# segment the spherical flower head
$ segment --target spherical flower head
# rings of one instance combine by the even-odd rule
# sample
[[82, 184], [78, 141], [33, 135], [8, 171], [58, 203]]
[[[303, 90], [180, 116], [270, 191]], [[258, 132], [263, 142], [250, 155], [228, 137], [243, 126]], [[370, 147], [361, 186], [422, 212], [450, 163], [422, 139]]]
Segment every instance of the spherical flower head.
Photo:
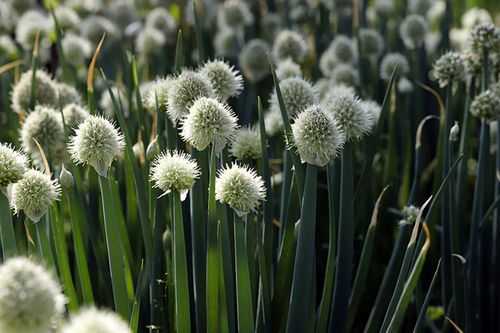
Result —
[[341, 131], [343, 131], [346, 137], [346, 141], [351, 141], [359, 139], [364, 135], [370, 132], [373, 127], [374, 120], [372, 114], [367, 112], [363, 107], [358, 97], [353, 93], [345, 89], [343, 90], [338, 90], [329, 94], [325, 99], [323, 103], [323, 108], [328, 114], [332, 115]]
[[302, 77], [302, 72], [300, 66], [294, 62], [290, 59], [286, 59], [286, 60], [279, 62], [276, 69], [276, 74], [279, 79], [282, 80], [293, 77]]
[[166, 41], [164, 34], [160, 31], [154, 28], [150, 27], [146, 27], [140, 31], [135, 40], [135, 47], [138, 53], [144, 56], [160, 53]]
[[105, 32], [107, 40], [116, 40], [120, 35], [120, 30], [112, 21], [105, 17], [96, 15], [88, 15], [82, 22], [80, 28], [81, 36], [87, 39], [93, 44], [95, 48]]
[[82, 99], [79, 92], [74, 87], [69, 85], [65, 83], [62, 83], [56, 82], [56, 88], [58, 93], [59, 105], [62, 108], [67, 105], [70, 104], [82, 104]]
[[237, 127], [237, 119], [229, 107], [215, 99], [203, 97], [196, 100], [189, 110], [189, 114], [183, 119], [182, 124], [181, 136], [187, 142], [197, 149], [201, 151], [207, 148], [210, 144], [214, 145], [216, 151], [222, 150], [228, 142], [232, 141], [235, 135]]
[[434, 64], [433, 69], [431, 73], [435, 80], [439, 82], [440, 87], [445, 87], [454, 82], [455, 81], [460, 81], [464, 78], [465, 74], [465, 67], [463, 58], [461, 54], [456, 52], [447, 52], [438, 59]]
[[231, 145], [230, 152], [237, 160], [255, 160], [259, 159], [262, 155], [262, 148], [260, 138], [260, 133], [258, 127], [245, 127], [238, 130], [235, 136], [235, 138]]
[[10, 2], [2, 1], [4, 2], [0, 2], [0, 30], [11, 31], [15, 28], [17, 21], [19, 18], [18, 12], [14, 7], [12, 3]]
[[410, 0], [408, 4], [408, 8], [411, 13], [420, 15], [425, 16], [433, 4], [433, 0]]
[[394, 1], [392, 0], [376, 0], [374, 3], [374, 7], [377, 13], [381, 16], [382, 16], [386, 17], [393, 13], [394, 9]]
[[235, 97], [239, 95], [243, 89], [243, 79], [238, 71], [232, 65], [220, 60], [213, 60], [205, 63], [199, 72], [209, 80], [214, 90], [215, 96], [222, 101], [225, 101], [231, 97]]
[[294, 144], [303, 163], [306, 163], [322, 167], [328, 164], [337, 154], [345, 142], [345, 138], [344, 134], [338, 127], [333, 117], [325, 112], [318, 105], [314, 105], [299, 113], [292, 126], [293, 138]]
[[[310, 83], [303, 79], [298, 77], [286, 79], [279, 83], [279, 85], [285, 107], [288, 114], [293, 117], [310, 106], [317, 103], [317, 97], [314, 88]], [[279, 101], [275, 90], [271, 96], [270, 105], [272, 109], [280, 110]]]
[[39, 33], [41, 45], [45, 47], [47, 46], [47, 39], [50, 32], [52, 28], [52, 21], [45, 15], [40, 11], [32, 9], [27, 11], [21, 16], [17, 22], [16, 29], [16, 39], [22, 47], [26, 50], [31, 50], [34, 45], [36, 34]]
[[397, 84], [397, 91], [403, 94], [408, 94], [414, 91], [414, 86], [412, 82], [408, 79], [405, 77], [401, 77], [403, 78], [400, 78]]
[[479, 24], [489, 23], [493, 23], [493, 20], [490, 14], [487, 10], [481, 8], [473, 7], [466, 11], [462, 16], [461, 22], [464, 29], [469, 31]]
[[174, 40], [177, 33], [177, 24], [175, 20], [172, 16], [168, 11], [168, 10], [162, 7], [157, 7], [150, 11], [147, 15], [145, 25], [156, 29], [162, 32], [167, 38], [167, 42], [170, 40]]
[[357, 70], [351, 65], [347, 64], [340, 64], [336, 66], [332, 73], [331, 78], [335, 85], [355, 86], [359, 86], [359, 74]]
[[110, 311], [98, 310], [94, 308], [87, 308], [74, 315], [68, 323], [62, 328], [61, 333], [130, 333], [132, 332], [127, 323], [118, 315]]
[[397, 66], [398, 74], [403, 76], [409, 73], [410, 67], [409, 63], [406, 57], [399, 53], [387, 53], [384, 57], [381, 63], [380, 68], [380, 75], [383, 80], [389, 81], [394, 71]]
[[238, 32], [234, 30], [225, 28], [219, 30], [216, 34], [214, 38], [214, 47], [216, 55], [221, 57], [230, 58], [236, 58], [240, 52], [241, 46], [240, 38]]
[[284, 125], [283, 119], [281, 113], [278, 109], [270, 109], [269, 111], [265, 113], [264, 117], [264, 121], [266, 130], [266, 134], [272, 137], [283, 131]]
[[137, 21], [138, 17], [137, 16], [137, 12], [138, 10], [135, 5], [134, 1], [113, 0], [107, 3], [108, 7], [107, 14], [114, 23], [118, 25], [121, 29], [125, 29], [128, 26], [133, 22]]
[[87, 164], [93, 167], [100, 176], [106, 177], [109, 168], [113, 160], [122, 153], [124, 146], [124, 141], [122, 135], [116, 127], [108, 120], [100, 116], [89, 115], [85, 121], [81, 123], [70, 140], [69, 151], [74, 161], [81, 164]]
[[24, 154], [16, 150], [7, 144], [0, 143], [0, 189], [4, 189], [10, 184], [15, 183], [22, 178], [27, 168], [28, 163], [27, 158]]
[[500, 96], [497, 91], [490, 90], [486, 90], [480, 94], [475, 97], [471, 105], [470, 112], [475, 116], [489, 121], [500, 120]]
[[196, 100], [202, 97], [210, 97], [214, 96], [214, 90], [208, 78], [196, 72], [188, 70], [184, 70], [178, 77], [174, 79], [167, 94], [168, 105], [167, 112], [173, 123], [176, 123], [189, 113], [189, 110]]
[[[111, 94], [107, 88], [102, 94], [99, 101], [99, 105], [103, 112], [106, 117], [112, 118], [115, 113], [115, 108]], [[125, 91], [121, 87], [117, 86], [111, 87], [111, 91], [114, 97], [116, 103], [121, 106], [123, 112], [126, 119], [129, 115], [129, 107], [128, 98]]]
[[163, 112], [166, 112], [168, 103], [168, 91], [173, 81], [172, 77], [166, 77], [164, 78], [158, 78], [152, 83], [142, 92], [143, 104], [146, 109], [152, 112], [156, 111], [156, 108]]
[[419, 208], [412, 205], [408, 205], [410, 206], [405, 206], [402, 211], [404, 218], [404, 220], [410, 223], [415, 223], [417, 219], [419, 212]]
[[260, 39], [253, 39], [246, 44], [241, 51], [239, 58], [239, 63], [245, 77], [249, 80], [253, 82], [258, 82], [271, 72], [270, 71], [268, 60], [268, 54], [270, 51], [268, 44], [264, 41]]
[[292, 8], [289, 9], [289, 18], [292, 24], [296, 26], [301, 26], [299, 25], [307, 24], [308, 20], [310, 20], [315, 17], [314, 16], [308, 4], [303, 1], [304, 2], [297, 1]]
[[60, 195], [60, 185], [56, 180], [52, 180], [50, 176], [37, 170], [31, 169], [26, 171], [22, 179], [20, 180], [12, 186], [11, 201], [11, 205], [15, 213], [18, 214], [23, 211], [27, 217], [35, 223], [39, 221], [48, 211], [53, 202], [59, 199]]
[[330, 89], [332, 88], [331, 80], [330, 80], [326, 78], [321, 78], [315, 82], [313, 86], [319, 97], [320, 102], [321, 101], [330, 93]]
[[11, 37], [7, 35], [3, 35], [1, 36], [0, 37], [0, 57], [5, 58], [11, 60], [13, 60], [17, 58], [19, 52], [15, 43]]
[[219, 9], [218, 13], [218, 17], [219, 25], [234, 29], [242, 28], [242, 27], [250, 25], [253, 23], [253, 16], [246, 2], [241, 0], [228, 0], [223, 3]]
[[71, 103], [66, 105], [63, 110], [64, 121], [67, 128], [72, 129], [76, 128], [87, 119], [90, 114], [89, 113], [86, 108], [78, 104]]
[[29, 259], [22, 257], [18, 257], [7, 260], [0, 267], [0, 332], [5, 333], [42, 333], [51, 332], [56, 322], [62, 317], [64, 310], [65, 299], [58, 283], [45, 268]]
[[370, 57], [377, 57], [383, 53], [384, 47], [384, 39], [377, 30], [365, 28], [361, 28], [359, 32], [360, 54], [364, 56]]
[[500, 47], [500, 29], [496, 27], [491, 23], [485, 23], [481, 24], [478, 24], [473, 27], [470, 32], [470, 37], [469, 37], [472, 48], [478, 52], [482, 52], [485, 50], [491, 50], [496, 49]]
[[167, 194], [173, 191], [177, 191], [181, 194], [181, 198], [185, 198], [187, 193], [192, 187], [200, 175], [200, 171], [196, 162], [191, 157], [184, 153], [176, 151], [166, 151], [158, 155], [152, 164], [150, 175], [150, 177], [154, 187], [158, 188]]
[[267, 33], [266, 34], [265, 38], [271, 43], [282, 28], [282, 19], [280, 15], [276, 13], [267, 12], [263, 17], [262, 15], [260, 23], [261, 29], [261, 31], [265, 31]]
[[308, 47], [306, 42], [302, 36], [298, 33], [294, 31], [288, 30], [283, 30], [277, 35], [273, 45], [273, 50], [272, 50], [275, 61], [282, 61], [290, 57], [294, 62], [298, 63], [302, 63], [306, 56], [308, 51]]
[[67, 1], [66, 1], [70, 7], [75, 9], [78, 12], [85, 15], [86, 14], [91, 14], [104, 10], [104, 0], [89, 0], [85, 1], [77, 0], [69, 0]]
[[427, 21], [421, 16], [416, 14], [411, 14], [404, 19], [400, 26], [400, 35], [403, 41], [407, 48], [412, 49], [418, 48], [422, 45], [425, 40], [426, 35], [429, 29]]
[[[46, 72], [42, 70], [37, 70], [35, 76], [35, 105], [41, 105], [58, 106], [58, 95], [57, 88], [54, 82]], [[12, 108], [17, 113], [29, 112], [32, 86], [32, 71], [30, 70], [21, 75], [20, 79], [14, 86], [12, 92]]]
[[265, 198], [265, 189], [264, 182], [260, 176], [252, 169], [246, 166], [241, 166], [235, 163], [230, 166], [228, 166], [218, 172], [218, 176], [216, 180], [215, 189], [216, 199], [220, 202], [228, 205], [240, 216], [244, 216], [251, 212], [255, 212], [260, 204]]
[[23, 150], [33, 158], [38, 163], [42, 166], [43, 160], [39, 149], [34, 139], [39, 143], [47, 159], [54, 164], [59, 163], [62, 159], [65, 151], [64, 136], [64, 130], [60, 114], [58, 111], [49, 107], [41, 106], [37, 106], [34, 111], [29, 114], [22, 126], [20, 134]]
[[468, 76], [476, 76], [480, 75], [482, 70], [483, 60], [482, 55], [470, 49], [468, 49], [462, 52], [462, 54], [463, 62], [464, 60], [465, 71]]
[[55, 7], [54, 12], [55, 16], [56, 16], [59, 28], [64, 31], [74, 30], [78, 29], [81, 20], [76, 11], [69, 7], [62, 5]]
[[62, 49], [64, 53], [65, 59], [69, 63], [74, 66], [80, 66], [84, 65], [86, 61], [92, 54], [92, 45], [90, 41], [73, 33], [66, 33], [61, 42]]
[[361, 106], [364, 110], [365, 113], [370, 114], [373, 121], [372, 126], [373, 129], [377, 124], [382, 110], [381, 105], [376, 102], [372, 100], [364, 100], [360, 102]]
[[346, 36], [342, 35], [338, 35], [333, 41], [330, 46], [330, 48], [335, 57], [339, 62], [346, 63], [352, 63], [356, 61], [357, 55], [357, 51], [354, 44], [352, 40]]
[[327, 48], [322, 54], [319, 61], [319, 68], [322, 74], [326, 77], [331, 77], [333, 71], [339, 63], [339, 62], [335, 56], [335, 54], [333, 53], [331, 48]]

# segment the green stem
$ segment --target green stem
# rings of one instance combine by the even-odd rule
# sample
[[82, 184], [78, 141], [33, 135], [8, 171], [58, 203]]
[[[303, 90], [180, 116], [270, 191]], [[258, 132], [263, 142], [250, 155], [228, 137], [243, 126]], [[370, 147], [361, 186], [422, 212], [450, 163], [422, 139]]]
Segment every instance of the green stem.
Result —
[[52, 251], [50, 242], [48, 237], [48, 233], [50, 222], [50, 218], [48, 212], [44, 218], [35, 224], [36, 231], [37, 237], [37, 242], [40, 258], [42, 258], [49, 267], [55, 269], [55, 262]]
[[2, 247], [2, 251], [4, 260], [17, 254], [17, 247], [11, 212], [8, 200], [6, 196], [0, 193], [0, 238]]
[[[451, 290], [450, 284], [451, 280], [451, 253], [452, 255], [451, 240], [452, 229], [450, 218], [450, 197], [452, 194], [450, 186], [448, 186], [444, 189], [441, 201], [441, 221], [443, 229], [441, 235], [441, 253], [442, 259], [441, 282], [442, 282], [441, 291], [442, 303], [445, 309], [448, 308], [448, 303], [450, 298]], [[441, 172], [443, 179], [449, 171], [450, 163], [450, 151], [449, 136], [452, 120], [452, 113], [450, 108], [451, 88], [448, 84], [446, 88], [446, 93], [444, 115], [444, 126], [440, 129], [444, 131], [440, 137], [443, 139], [441, 143], [443, 155], [442, 170]]]
[[382, 319], [389, 303], [398, 275], [403, 259], [404, 251], [409, 239], [412, 225], [408, 222], [404, 222], [399, 225], [398, 233], [392, 253], [379, 289], [367, 323], [364, 330], [365, 333], [372, 333], [379, 332]]
[[200, 151], [193, 149], [192, 155], [197, 161], [201, 169], [201, 179], [195, 183], [193, 188], [190, 192], [191, 234], [192, 251], [193, 279], [195, 304], [194, 308], [195, 312], [196, 328], [197, 333], [206, 332], [206, 326], [205, 321], [206, 317], [205, 310], [205, 301], [206, 253], [207, 247], [206, 236], [207, 214], [206, 209], [207, 205], [208, 169], [208, 150]]
[[179, 193], [175, 192], [173, 196], [173, 263], [175, 284], [176, 318], [176, 332], [181, 333], [191, 333], [191, 325], [189, 287], [189, 280], [188, 273], [186, 249], [181, 202]]
[[327, 260], [325, 272], [325, 280], [323, 289], [323, 293], [319, 309], [319, 315], [316, 332], [326, 332], [327, 328], [333, 293], [333, 288], [335, 276], [335, 268], [337, 236], [337, 220], [336, 215], [337, 211], [335, 203], [335, 197], [338, 192], [339, 169], [338, 164], [333, 161], [328, 164], [327, 169], [328, 200], [329, 204], [329, 243]]
[[309, 313], [309, 305], [312, 291], [310, 287], [313, 282], [314, 277], [315, 243], [316, 210], [317, 192], [317, 178], [318, 168], [313, 165], [307, 164], [304, 191], [302, 198], [302, 205], [300, 223], [298, 234], [297, 245], [290, 302], [287, 324], [287, 332], [291, 333], [308, 332], [312, 331], [308, 317], [304, 318], [305, 314]]
[[61, 281], [64, 287], [64, 292], [68, 299], [68, 308], [72, 313], [78, 309], [78, 301], [76, 292], [72, 277], [68, 254], [68, 249], [65, 237], [64, 227], [64, 223], [57, 214], [56, 208], [54, 206], [49, 212], [52, 222], [52, 228], [51, 228], [55, 243], [55, 248]]
[[236, 280], [237, 290], [237, 307], [238, 329], [239, 333], [254, 333], [254, 316], [252, 296], [253, 294], [250, 281], [249, 260], [246, 241], [246, 229], [248, 222], [248, 217], [246, 216], [242, 219], [235, 216], [234, 231]]
[[351, 292], [351, 284], [353, 264], [354, 217], [353, 194], [353, 143], [347, 142], [342, 152], [341, 169], [340, 198], [339, 229], [335, 285], [331, 315], [330, 331], [337, 332], [344, 332], [346, 324], [349, 300]]
[[112, 285], [115, 310], [119, 314], [125, 319], [129, 319], [129, 303], [127, 293], [127, 288], [125, 278], [126, 274], [124, 266], [124, 260], [120, 238], [120, 232], [116, 222], [118, 222], [113, 220], [113, 202], [112, 191], [110, 187], [109, 179], [99, 176], [99, 185], [102, 198], [102, 205], [104, 221], [104, 225], [106, 240]]
[[207, 328], [207, 332], [219, 332], [219, 314], [220, 310], [219, 305], [219, 274], [220, 272], [217, 246], [217, 216], [215, 196], [216, 162], [216, 153], [212, 146], [210, 161], [209, 193], [208, 204], [208, 215], [207, 238], [207, 248], [206, 281], [206, 298]]
[[93, 304], [94, 300], [87, 259], [87, 255], [83, 239], [82, 229], [81, 222], [82, 224], [81, 212], [76, 202], [76, 193], [71, 190], [71, 193], [63, 193], [69, 214], [71, 217], [70, 221], [71, 221], [73, 244], [76, 261], [76, 265], [78, 273], [78, 277], [81, 290], [83, 297], [83, 302], [87, 304]]

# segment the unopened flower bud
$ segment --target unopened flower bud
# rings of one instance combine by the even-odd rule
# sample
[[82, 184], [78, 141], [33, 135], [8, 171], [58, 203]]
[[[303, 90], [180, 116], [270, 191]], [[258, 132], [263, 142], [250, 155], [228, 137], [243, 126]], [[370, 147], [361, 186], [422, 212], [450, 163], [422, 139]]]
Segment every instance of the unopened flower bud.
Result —
[[67, 170], [63, 163], [60, 173], [59, 178], [59, 182], [62, 187], [66, 189], [69, 189], [73, 187], [74, 183], [74, 178], [71, 172]]
[[457, 142], [459, 138], [460, 130], [460, 128], [458, 122], [455, 121], [455, 122], [451, 129], [450, 130], [449, 138], [450, 142]]

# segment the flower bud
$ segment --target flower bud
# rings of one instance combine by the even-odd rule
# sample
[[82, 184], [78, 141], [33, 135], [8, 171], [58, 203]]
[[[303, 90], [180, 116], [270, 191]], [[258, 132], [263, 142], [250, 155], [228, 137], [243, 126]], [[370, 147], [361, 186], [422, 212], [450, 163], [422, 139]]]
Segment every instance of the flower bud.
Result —
[[450, 142], [456, 142], [459, 140], [460, 128], [458, 122], [455, 121], [455, 122], [451, 129], [450, 130], [449, 138]]
[[71, 172], [67, 170], [63, 163], [60, 173], [59, 178], [59, 182], [63, 188], [68, 189], [72, 188], [74, 184], [74, 178]]

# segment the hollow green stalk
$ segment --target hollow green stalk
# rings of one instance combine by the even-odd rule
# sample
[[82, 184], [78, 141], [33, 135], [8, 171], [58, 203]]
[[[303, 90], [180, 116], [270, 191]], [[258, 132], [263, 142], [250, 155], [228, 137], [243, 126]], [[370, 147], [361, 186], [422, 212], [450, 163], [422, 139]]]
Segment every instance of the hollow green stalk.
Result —
[[173, 217], [173, 262], [175, 285], [175, 294], [176, 332], [181, 333], [191, 333], [190, 299], [189, 292], [189, 278], [188, 273], [186, 249], [182, 210], [180, 195], [178, 192], [174, 192], [172, 200], [173, 202], [172, 213]]
[[249, 262], [249, 258], [247, 250], [246, 237], [246, 233], [248, 222], [248, 215], [241, 218], [235, 216], [234, 231], [235, 271], [236, 275], [237, 305], [238, 332], [243, 333], [254, 333], [254, 315], [252, 295], [253, 295], [250, 279]]
[[219, 332], [220, 297], [219, 292], [219, 274], [221, 273], [220, 264], [217, 247], [217, 222], [218, 224], [215, 194], [216, 164], [216, 153], [214, 148], [212, 147], [210, 159], [210, 165], [208, 207], [207, 245], [206, 264], [206, 303], [207, 325], [207, 332]]
[[2, 247], [2, 251], [4, 260], [17, 254], [17, 245], [15, 233], [12, 219], [11, 210], [9, 206], [8, 198], [2, 193], [0, 193], [0, 239]]
[[125, 279], [126, 274], [124, 264], [124, 259], [122, 251], [122, 247], [120, 237], [120, 232], [113, 218], [113, 199], [111, 185], [109, 179], [99, 176], [99, 185], [101, 194], [104, 223], [104, 227], [111, 277], [115, 311], [125, 319], [129, 319], [129, 302], [127, 292], [127, 287]]
[[318, 168], [313, 165], [307, 164], [304, 191], [302, 198], [302, 205], [300, 223], [298, 235], [292, 286], [286, 331], [290, 333], [309, 332], [313, 329], [310, 325], [308, 318], [304, 318], [304, 314], [309, 313], [309, 303], [312, 291], [310, 287], [313, 283], [313, 278], [314, 274], [313, 270], [315, 257], [315, 236], [316, 214], [317, 188], [317, 178]]
[[52, 269], [56, 269], [56, 264], [51, 246], [49, 238], [50, 222], [50, 217], [48, 212], [39, 222], [35, 223], [36, 234], [37, 238], [37, 247], [39, 256], [45, 261], [46, 265]]
[[349, 300], [351, 292], [351, 283], [353, 266], [354, 226], [353, 184], [353, 142], [347, 142], [342, 152], [341, 166], [340, 195], [339, 228], [335, 283], [333, 302], [331, 313], [330, 331], [339, 332], [344, 332], [346, 325]]

